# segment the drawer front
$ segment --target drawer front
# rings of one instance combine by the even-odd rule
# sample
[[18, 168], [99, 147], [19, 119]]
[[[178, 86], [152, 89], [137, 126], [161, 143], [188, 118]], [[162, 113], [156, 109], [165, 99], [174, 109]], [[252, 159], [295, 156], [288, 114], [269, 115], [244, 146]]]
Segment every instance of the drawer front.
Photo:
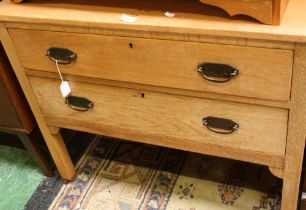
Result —
[[[292, 50], [284, 50], [247, 47], [189, 42], [138, 38], [107, 36], [44, 31], [14, 29], [10, 29], [9, 32], [13, 41], [22, 64], [25, 68], [51, 72], [56, 72], [55, 64], [46, 56], [47, 49], [51, 47], [58, 47], [67, 48], [78, 54], [76, 60], [68, 65], [61, 65], [62, 72], [66, 74], [98, 78], [142, 84], [174, 88], [208, 92], [275, 100], [289, 100], [290, 94], [293, 54]], [[230, 65], [239, 70], [239, 75], [225, 83], [218, 83], [206, 80], [198, 70], [198, 65], [203, 63], [213, 63]], [[211, 69], [212, 72], [220, 72], [220, 67]]]
[[[69, 107], [64, 101], [59, 90], [60, 81], [56, 79], [45, 78], [33, 76], [29, 76], [29, 80], [46, 119], [47, 123], [61, 127], [61, 121], [67, 125], [72, 129], [80, 129], [89, 127], [96, 131], [100, 131], [107, 127], [115, 130], [120, 128], [120, 130], [137, 132], [143, 134], [156, 135], [156, 142], [160, 138], [166, 137], [186, 140], [203, 144], [222, 146], [241, 149], [249, 151], [256, 151], [268, 154], [284, 155], [285, 151], [287, 121], [288, 111], [282, 109], [226, 102], [174, 95], [109, 86], [76, 82], [70, 82], [73, 95], [84, 97], [92, 101], [95, 106], [88, 111], [84, 112], [77, 111]], [[212, 131], [202, 124], [202, 118], [210, 116], [221, 118], [230, 119], [239, 124], [239, 129], [230, 134], [219, 134]]]

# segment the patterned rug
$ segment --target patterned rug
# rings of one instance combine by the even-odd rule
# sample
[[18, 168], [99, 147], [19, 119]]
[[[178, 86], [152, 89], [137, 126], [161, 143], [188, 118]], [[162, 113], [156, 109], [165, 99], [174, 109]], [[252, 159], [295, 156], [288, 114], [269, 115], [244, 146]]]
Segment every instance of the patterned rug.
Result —
[[94, 210], [98, 209], [109, 210], [210, 210], [280, 210], [281, 182], [270, 174], [268, 169], [259, 166], [231, 160], [208, 156], [155, 146], [130, 142], [104, 137], [97, 137], [89, 147], [77, 165], [77, 175], [73, 182], [63, 186], [61, 190], [48, 209]]

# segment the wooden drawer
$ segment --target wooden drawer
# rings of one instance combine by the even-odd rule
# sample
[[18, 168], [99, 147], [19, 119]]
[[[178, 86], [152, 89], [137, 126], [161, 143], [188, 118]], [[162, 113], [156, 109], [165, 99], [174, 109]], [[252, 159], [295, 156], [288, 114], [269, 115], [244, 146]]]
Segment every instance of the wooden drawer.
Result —
[[[86, 112], [81, 112], [71, 109], [64, 101], [59, 90], [60, 80], [33, 76], [29, 76], [29, 80], [31, 84], [47, 123], [59, 127], [65, 127], [73, 129], [89, 131], [115, 136], [122, 136], [122, 134], [132, 133], [133, 137], [129, 136], [127, 139], [135, 140], [139, 139], [145, 143], [148, 136], [154, 136], [154, 141], [149, 143], [160, 145], [159, 139], [170, 138], [173, 143], [172, 147], [176, 148], [176, 144], [189, 142], [189, 144], [201, 147], [207, 145], [211, 145], [262, 153], [283, 156], [285, 152], [288, 111], [282, 109], [211, 100], [160, 93], [93, 84], [77, 82], [70, 82], [73, 95], [80, 96], [87, 98], [94, 102], [94, 107]], [[227, 135], [215, 133], [207, 129], [202, 123], [202, 117], [213, 116], [223, 118], [230, 119], [236, 122], [240, 125], [239, 129], [233, 133]]]
[[[77, 53], [77, 59], [68, 65], [61, 65], [62, 72], [66, 74], [99, 78], [142, 84], [216, 93], [285, 101], [290, 98], [291, 77], [292, 73], [293, 51], [289, 50], [272, 49], [215, 44], [138, 38], [95, 35], [16, 29], [8, 29], [22, 64], [25, 68], [43, 71], [56, 72], [55, 64], [46, 56], [47, 49], [51, 47], [60, 47], [67, 48]], [[206, 80], [198, 71], [198, 65], [205, 62], [219, 63], [231, 65], [239, 70], [239, 75], [228, 82], [222, 83], [217, 83]]]

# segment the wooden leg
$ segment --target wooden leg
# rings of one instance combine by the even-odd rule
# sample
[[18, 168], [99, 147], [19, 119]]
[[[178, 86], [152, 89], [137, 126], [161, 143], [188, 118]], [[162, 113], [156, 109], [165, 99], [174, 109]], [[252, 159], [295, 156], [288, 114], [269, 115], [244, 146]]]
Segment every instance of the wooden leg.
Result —
[[300, 210], [306, 210], [306, 200], [302, 200], [301, 203], [301, 205]]
[[[297, 145], [288, 146], [287, 148], [287, 152], [285, 164], [284, 177], [283, 181], [282, 202], [282, 210], [296, 210], [299, 197], [298, 198], [299, 193], [300, 179], [301, 178], [302, 162], [303, 158], [302, 151], [304, 149], [304, 145], [300, 144], [295, 144]], [[300, 149], [298, 148], [296, 147], [300, 147]], [[295, 147], [294, 149], [292, 148]]]
[[67, 150], [59, 128], [53, 127], [49, 127], [50, 135], [51, 133], [52, 142], [47, 142], [49, 148], [53, 148], [50, 151], [58, 170], [62, 178], [66, 180], [70, 181], [74, 178], [75, 174], [75, 169], [68, 152]]
[[52, 177], [54, 174], [51, 169], [47, 160], [41, 150], [38, 146], [34, 139], [27, 134], [25, 133], [21, 133], [17, 135], [33, 159], [38, 165], [42, 170], [46, 176]]
[[286, 152], [285, 161], [284, 176], [283, 180], [282, 203], [282, 210], [296, 210], [297, 206], [301, 173], [302, 168], [303, 154], [305, 144], [306, 130], [306, 85], [305, 81], [306, 75], [306, 45], [301, 45], [296, 47], [295, 54], [293, 73], [293, 83], [291, 96], [291, 100], [292, 104], [290, 108], [289, 117], [288, 131]]

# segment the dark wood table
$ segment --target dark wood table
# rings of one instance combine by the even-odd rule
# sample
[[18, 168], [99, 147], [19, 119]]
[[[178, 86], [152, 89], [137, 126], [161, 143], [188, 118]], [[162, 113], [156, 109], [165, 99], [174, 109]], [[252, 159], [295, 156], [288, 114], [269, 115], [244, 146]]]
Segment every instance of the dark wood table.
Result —
[[10, 133], [17, 135], [33, 159], [47, 176], [52, 176], [53, 173], [45, 156], [39, 147], [32, 135], [33, 131], [37, 128], [37, 124], [20, 86], [16, 78], [3, 48], [1, 44], [0, 49], [0, 132]]

